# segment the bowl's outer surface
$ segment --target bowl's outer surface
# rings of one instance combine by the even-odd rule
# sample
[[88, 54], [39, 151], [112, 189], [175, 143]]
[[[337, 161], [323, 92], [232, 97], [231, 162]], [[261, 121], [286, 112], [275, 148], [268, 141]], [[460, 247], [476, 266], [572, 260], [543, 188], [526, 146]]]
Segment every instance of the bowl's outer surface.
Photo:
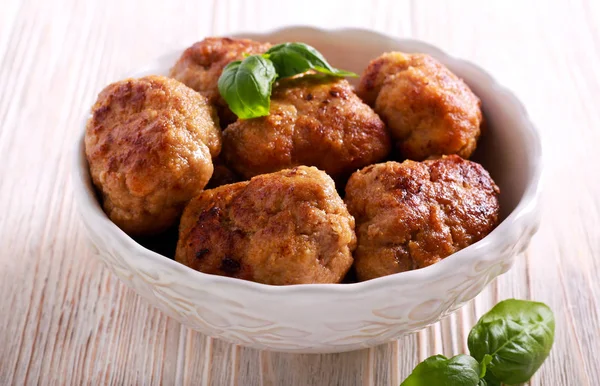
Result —
[[[192, 328], [208, 335], [255, 348], [280, 351], [329, 353], [353, 350], [380, 344], [433, 323], [475, 297], [488, 283], [511, 267], [516, 256], [525, 250], [539, 223], [538, 199], [541, 168], [541, 151], [540, 140], [523, 107], [517, 99], [478, 67], [447, 55], [434, 47], [418, 41], [393, 39], [370, 31], [352, 29], [329, 31], [302, 27], [284, 29], [265, 34], [240, 34], [236, 35], [272, 42], [302, 41], [315, 46], [336, 66], [360, 73], [371, 59], [386, 51], [424, 52], [436, 57], [467, 82], [481, 99], [489, 127], [478, 148], [476, 159], [486, 167], [501, 188], [502, 223], [486, 238], [430, 267], [354, 284], [303, 285], [278, 287], [200, 273], [142, 247], [124, 233], [106, 217], [97, 200], [90, 179], [82, 139], [78, 141], [75, 159], [74, 178], [75, 192], [83, 220], [96, 253], [119, 278], [143, 297], [170, 316]], [[166, 74], [181, 52], [177, 51], [160, 58], [132, 75]]]

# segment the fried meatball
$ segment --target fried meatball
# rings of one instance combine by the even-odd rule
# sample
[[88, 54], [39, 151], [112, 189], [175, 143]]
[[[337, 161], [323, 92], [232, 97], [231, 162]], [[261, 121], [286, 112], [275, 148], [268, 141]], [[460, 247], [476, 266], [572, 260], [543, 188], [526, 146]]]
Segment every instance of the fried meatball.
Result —
[[87, 123], [85, 137], [85, 149], [93, 182], [102, 196], [104, 209], [112, 221], [130, 235], [146, 235], [161, 232], [176, 222], [186, 203], [203, 189], [213, 172], [211, 157], [217, 156], [221, 147], [221, 132], [218, 126], [216, 113], [204, 97], [176, 80], [159, 76], [150, 76], [138, 79], [128, 79], [111, 84], [100, 93]]
[[369, 166], [353, 174], [347, 184], [345, 201], [351, 214], [355, 217], [358, 246], [354, 256], [356, 274], [361, 281], [431, 265], [486, 236], [497, 225], [499, 213], [498, 188], [485, 169], [479, 164], [451, 155], [439, 159], [417, 162], [408, 160], [402, 163], [390, 162]]
[[423, 54], [406, 54], [398, 52], [391, 52], [383, 55], [372, 61], [362, 75], [358, 89], [358, 95], [378, 113], [387, 125], [397, 148], [404, 157], [415, 160], [424, 160], [431, 156], [455, 154], [468, 159], [475, 149], [482, 121], [480, 101], [464, 82], [431, 56]]
[[263, 43], [245, 39], [237, 39], [214, 37], [209, 37], [193, 45], [185, 50], [170, 72], [170, 76], [182, 82], [197, 91], [203, 94], [217, 107], [222, 127], [226, 127], [229, 123], [234, 122], [237, 118], [220, 95], [217, 84], [222, 71], [226, 65], [233, 61], [244, 59], [244, 54], [262, 54], [272, 46], [268, 43]]
[[273, 91], [269, 116], [238, 121], [228, 126], [223, 134], [224, 142], [223, 156], [227, 164], [233, 168], [241, 175], [246, 178], [300, 165], [315, 166], [325, 171], [335, 179], [346, 177], [359, 168], [385, 159], [391, 149], [391, 142], [384, 124], [371, 108], [365, 104], [354, 94], [350, 85], [346, 80], [319, 76], [304, 76], [299, 78], [282, 80]]
[[205, 191], [191, 201], [185, 210], [180, 223], [180, 233], [176, 256], [176, 260], [196, 270], [207, 273], [233, 277], [273, 285], [312, 283], [339, 283], [353, 263], [352, 252], [355, 247], [354, 220], [335, 190], [333, 181], [327, 174], [312, 167], [301, 166], [296, 168], [258, 176], [250, 180]]

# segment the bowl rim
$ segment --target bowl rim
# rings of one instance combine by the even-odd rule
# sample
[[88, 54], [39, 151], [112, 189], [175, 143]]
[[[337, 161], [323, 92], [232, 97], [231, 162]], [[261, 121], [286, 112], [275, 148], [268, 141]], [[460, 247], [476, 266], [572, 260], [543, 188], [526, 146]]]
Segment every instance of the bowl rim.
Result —
[[325, 292], [336, 295], [376, 290], [400, 282], [405, 285], [414, 282], [428, 282], [448, 274], [453, 264], [463, 264], [505, 244], [503, 236], [512, 229], [521, 229], [517, 224], [531, 222], [536, 218], [541, 190], [542, 165], [543, 161], [541, 139], [524, 106], [511, 90], [501, 85], [486, 71], [477, 65], [465, 60], [457, 58], [430, 44], [416, 39], [397, 38], [378, 32], [362, 28], [344, 28], [328, 29], [305, 26], [289, 26], [258, 32], [238, 32], [227, 35], [235, 37], [253, 36], [251, 37], [268, 36], [293, 31], [300, 33], [346, 33], [371, 35], [372, 39], [387, 40], [399, 45], [417, 45], [425, 48], [446, 63], [451, 63], [455, 66], [466, 67], [483, 77], [496, 94], [502, 95], [518, 113], [518, 121], [528, 139], [527, 145], [532, 161], [533, 172], [517, 205], [495, 229], [481, 240], [457, 252], [430, 266], [355, 283], [301, 284], [281, 286], [265, 284], [223, 276], [208, 274], [194, 270], [174, 260], [146, 248], [137, 242], [111, 221], [102, 209], [93, 191], [89, 191], [90, 178], [88, 165], [84, 148], [85, 126], [89, 113], [84, 114], [83, 129], [78, 138], [74, 151], [74, 168], [72, 174], [76, 199], [80, 207], [90, 207], [91, 218], [84, 222], [93, 222], [95, 227], [103, 227], [111, 238], [120, 240], [135, 254], [130, 254], [131, 259], [145, 259], [154, 267], [164, 267], [187, 276], [191, 279], [208, 285], [235, 286], [246, 291], [260, 295], [273, 295], [301, 293], [321, 293]]

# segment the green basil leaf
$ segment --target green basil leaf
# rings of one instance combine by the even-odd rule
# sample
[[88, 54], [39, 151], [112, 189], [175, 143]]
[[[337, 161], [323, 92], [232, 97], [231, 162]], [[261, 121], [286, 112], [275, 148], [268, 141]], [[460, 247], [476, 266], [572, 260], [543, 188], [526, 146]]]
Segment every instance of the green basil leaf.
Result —
[[492, 374], [497, 380], [507, 384], [516, 384], [528, 381], [539, 368], [547, 357], [553, 344], [555, 324], [554, 316], [549, 307], [542, 303], [521, 300], [509, 299], [499, 303], [481, 318], [471, 331], [468, 338], [468, 345], [471, 355], [479, 361], [483, 361], [487, 353], [492, 359], [486, 367], [488, 375]]
[[489, 354], [485, 354], [481, 362], [480, 363], [481, 369], [480, 378], [484, 378], [484, 375], [485, 377], [487, 371], [487, 367], [489, 364], [493, 359], [494, 358], [490, 355]]
[[354, 73], [334, 68], [328, 63], [321, 53], [314, 48], [306, 44], [296, 42], [292, 43], [285, 43], [274, 46], [263, 55], [271, 60], [277, 70], [278, 75], [282, 78], [289, 77], [307, 72], [309, 70], [314, 70], [329, 75], [340, 77], [357, 77], [358, 75]]
[[259, 55], [252, 55], [247, 57], [242, 61], [235, 61], [228, 64], [224, 69], [218, 81], [218, 88], [221, 95], [225, 100], [230, 108], [239, 118], [246, 119], [269, 115], [270, 103], [270, 98], [272, 89], [272, 85], [277, 76], [273, 63]]
[[475, 386], [481, 385], [479, 376], [480, 372], [480, 365], [473, 357], [461, 354], [453, 357], [449, 359], [442, 355], [436, 355], [428, 358], [415, 367], [413, 371], [410, 375], [400, 386]]

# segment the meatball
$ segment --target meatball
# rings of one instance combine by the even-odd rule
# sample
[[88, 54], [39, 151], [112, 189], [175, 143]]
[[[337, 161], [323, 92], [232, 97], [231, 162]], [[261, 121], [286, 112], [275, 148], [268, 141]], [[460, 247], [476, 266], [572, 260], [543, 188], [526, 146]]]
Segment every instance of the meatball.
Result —
[[191, 201], [185, 210], [180, 223], [180, 234], [176, 254], [176, 260], [196, 270], [207, 273], [233, 277], [273, 285], [312, 283], [339, 283], [353, 263], [352, 252], [355, 247], [354, 220], [335, 190], [333, 181], [327, 174], [312, 167], [301, 166], [296, 168], [258, 176], [250, 180], [205, 191]]
[[391, 147], [391, 140], [383, 122], [371, 108], [365, 104], [354, 94], [350, 85], [346, 80], [320, 76], [304, 76], [298, 78], [281, 80], [273, 91], [269, 116], [245, 120], [240, 120], [228, 126], [223, 135], [224, 144], [223, 155], [225, 162], [245, 178], [302, 165], [314, 166], [325, 171], [336, 180], [346, 177], [359, 168], [386, 159]]
[[345, 201], [351, 214], [355, 217], [358, 246], [354, 256], [357, 276], [361, 281], [431, 265], [486, 236], [497, 225], [499, 213], [498, 189], [486, 170], [479, 164], [465, 160], [455, 154], [438, 159], [419, 162], [408, 160], [402, 163], [390, 162], [369, 166], [353, 174], [347, 184]]
[[214, 110], [204, 97], [176, 80], [159, 76], [150, 76], [138, 79], [128, 79], [108, 85], [99, 95], [86, 126], [85, 149], [92, 179], [102, 197], [104, 209], [113, 222], [130, 235], [145, 235], [159, 233], [175, 223], [188, 201], [202, 190], [211, 176], [213, 169], [211, 158], [217, 156], [221, 147], [221, 132], [217, 125], [218, 119]]
[[237, 119], [234, 113], [229, 109], [227, 104], [220, 94], [218, 88], [218, 80], [225, 66], [233, 61], [244, 59], [244, 54], [262, 54], [272, 46], [268, 43], [263, 43], [245, 39], [237, 39], [213, 37], [209, 37], [193, 45], [185, 50], [170, 72], [170, 76], [182, 82], [195, 90], [204, 94], [217, 109], [223, 127]]
[[396, 147], [403, 157], [415, 160], [423, 160], [433, 156], [456, 154], [468, 159], [475, 149], [482, 121], [480, 101], [464, 82], [431, 56], [423, 54], [406, 54], [398, 52], [387, 53], [372, 61], [362, 75], [358, 89], [358, 95], [380, 115], [389, 128]]

